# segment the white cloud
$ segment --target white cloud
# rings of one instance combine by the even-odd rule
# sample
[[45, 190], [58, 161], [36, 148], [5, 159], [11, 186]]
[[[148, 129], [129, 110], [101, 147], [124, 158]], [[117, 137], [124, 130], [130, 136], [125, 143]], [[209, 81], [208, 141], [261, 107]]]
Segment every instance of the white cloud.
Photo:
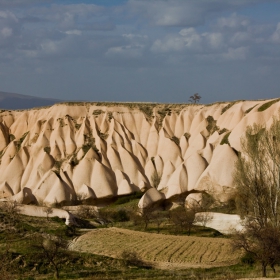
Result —
[[46, 53], [57, 53], [59, 50], [59, 44], [60, 43], [56, 42], [50, 40], [48, 40], [42, 43], [41, 44], [42, 51]]
[[157, 39], [153, 44], [151, 48], [151, 51], [156, 52], [164, 52], [177, 51], [181, 51], [184, 49], [185, 45], [184, 39], [179, 37], [175, 37], [171, 36], [171, 37], [166, 38], [163, 40], [161, 40]]
[[65, 32], [67, 35], [81, 35], [82, 33], [82, 31], [75, 29], [71, 30], [69, 30]]
[[223, 47], [224, 43], [224, 39], [222, 34], [218, 32], [215, 32], [211, 33], [206, 33], [202, 34], [206, 39], [210, 47], [214, 49], [219, 49]]
[[248, 47], [240, 47], [238, 48], [229, 48], [227, 52], [223, 54], [222, 55], [223, 58], [227, 60], [245, 60], [247, 56], [249, 51]]
[[144, 45], [141, 45], [136, 44], [132, 45], [129, 45], [114, 47], [109, 48], [105, 55], [108, 57], [116, 57], [133, 58], [138, 58], [142, 56], [142, 52], [144, 47]]
[[2, 27], [1, 34], [3, 37], [8, 37], [12, 36], [13, 32], [12, 28], [8, 27], [4, 27], [3, 29]]
[[125, 38], [132, 39], [138, 39], [136, 38], [143, 39], [148, 39], [148, 36], [147, 35], [133, 34], [123, 34], [121, 35]]
[[275, 43], [280, 43], [280, 21], [277, 25], [276, 29], [272, 36], [272, 41], [277, 42]]
[[237, 15], [238, 14], [234, 13], [229, 17], [223, 17], [218, 19], [217, 24], [218, 28], [223, 29], [227, 28], [226, 29], [238, 30], [242, 29], [241, 30], [245, 29], [249, 26], [250, 22], [248, 19]]
[[130, 0], [128, 3], [128, 7], [130, 11], [138, 16], [140, 13], [144, 17], [149, 19], [149, 21], [158, 26], [196, 26], [204, 22], [205, 10], [202, 5], [197, 4], [197, 2], [193, 1], [169, 0], [148, 1]]

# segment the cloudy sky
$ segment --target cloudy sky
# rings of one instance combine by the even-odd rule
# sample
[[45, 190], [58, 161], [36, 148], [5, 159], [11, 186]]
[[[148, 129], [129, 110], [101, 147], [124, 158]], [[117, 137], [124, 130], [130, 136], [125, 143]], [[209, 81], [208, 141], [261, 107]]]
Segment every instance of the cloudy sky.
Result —
[[0, 0], [0, 91], [12, 92], [42, 97], [49, 97], [63, 99], [99, 101], [139, 101], [180, 103], [188, 101], [191, 94], [198, 93], [202, 96], [201, 103], [208, 103], [241, 99], [262, 99], [280, 97], [280, 0], [83, 0]]

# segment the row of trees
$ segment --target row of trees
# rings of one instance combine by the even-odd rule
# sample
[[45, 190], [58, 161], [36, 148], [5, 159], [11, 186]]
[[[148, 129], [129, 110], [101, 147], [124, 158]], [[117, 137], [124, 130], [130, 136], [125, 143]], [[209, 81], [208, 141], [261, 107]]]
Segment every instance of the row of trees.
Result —
[[267, 267], [270, 266], [275, 273], [275, 264], [280, 264], [280, 123], [279, 119], [274, 118], [271, 128], [267, 129], [259, 125], [255, 125], [248, 127], [245, 137], [241, 140], [242, 152], [239, 156], [234, 175], [234, 179], [237, 191], [237, 208], [243, 218], [245, 230], [236, 234], [234, 240], [234, 247], [244, 249], [252, 259], [261, 263], [263, 277], [267, 276]]
[[[168, 228], [168, 226], [164, 226], [162, 224], [169, 225], [169, 232], [180, 233], [187, 233], [189, 236], [192, 228], [196, 225], [201, 225], [205, 227], [207, 223], [212, 219], [211, 213], [207, 212], [206, 209], [197, 204], [190, 207], [186, 207], [182, 205], [174, 209], [168, 211], [151, 207], [140, 210], [134, 208], [130, 210], [124, 209], [115, 209], [105, 208], [97, 210], [90, 206], [84, 205], [79, 206], [77, 214], [81, 219], [96, 219], [98, 222], [107, 226], [112, 226], [117, 223], [131, 221], [135, 227], [142, 227], [143, 230], [148, 230], [150, 226], [159, 233], [164, 228]], [[195, 214], [199, 213], [199, 215]]]

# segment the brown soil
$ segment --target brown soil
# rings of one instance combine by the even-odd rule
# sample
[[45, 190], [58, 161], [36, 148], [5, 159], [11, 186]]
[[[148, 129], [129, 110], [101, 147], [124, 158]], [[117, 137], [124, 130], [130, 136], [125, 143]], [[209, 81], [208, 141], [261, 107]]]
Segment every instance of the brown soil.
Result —
[[124, 250], [136, 252], [140, 256], [142, 260], [150, 263], [154, 266], [163, 269], [172, 269], [176, 268], [180, 269], [194, 267], [202, 267], [227, 266], [237, 263], [242, 253], [241, 251], [237, 251], [233, 252], [231, 247], [230, 240], [222, 238], [210, 238], [186, 236], [178, 236], [150, 233], [140, 232], [117, 228], [108, 228], [104, 229], [96, 229], [83, 235], [75, 240], [69, 246], [72, 250], [104, 255], [112, 257], [119, 258]]

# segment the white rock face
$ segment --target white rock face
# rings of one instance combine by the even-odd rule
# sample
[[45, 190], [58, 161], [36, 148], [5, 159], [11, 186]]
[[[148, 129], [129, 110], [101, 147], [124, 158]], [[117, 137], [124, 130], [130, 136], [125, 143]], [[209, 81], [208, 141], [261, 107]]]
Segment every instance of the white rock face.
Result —
[[[161, 175], [161, 180], [154, 190], [148, 192], [141, 202], [142, 206], [164, 199], [171, 199], [181, 194], [198, 191], [205, 191], [223, 203], [229, 198], [233, 190], [232, 175], [237, 151], [240, 151], [240, 138], [244, 135], [247, 125], [257, 123], [269, 126], [273, 117], [278, 115], [280, 102], [276, 102], [264, 111], [258, 111], [259, 107], [271, 100], [263, 101], [245, 101], [207, 105], [178, 105], [129, 103], [117, 104], [80, 103], [74, 104], [58, 104], [51, 107], [22, 111], [1, 111], [0, 116], [0, 199], [13, 199], [23, 203], [39, 202], [47, 204], [71, 202], [81, 198], [94, 200], [109, 199], [119, 195], [124, 195], [139, 191], [145, 192], [153, 186], [152, 178], [155, 173]], [[229, 143], [221, 145], [222, 141], [227, 134]]]
[[[215, 229], [224, 234], [231, 234], [236, 232], [237, 231], [242, 231], [244, 227], [243, 225], [243, 221], [241, 220], [239, 215], [208, 212], [201, 212], [196, 214], [196, 219], [200, 220], [204, 218], [204, 219], [208, 219], [204, 226]], [[198, 225], [203, 225], [203, 223], [199, 222], [195, 223]], [[207, 217], [203, 217], [203, 215], [207, 215]]]

